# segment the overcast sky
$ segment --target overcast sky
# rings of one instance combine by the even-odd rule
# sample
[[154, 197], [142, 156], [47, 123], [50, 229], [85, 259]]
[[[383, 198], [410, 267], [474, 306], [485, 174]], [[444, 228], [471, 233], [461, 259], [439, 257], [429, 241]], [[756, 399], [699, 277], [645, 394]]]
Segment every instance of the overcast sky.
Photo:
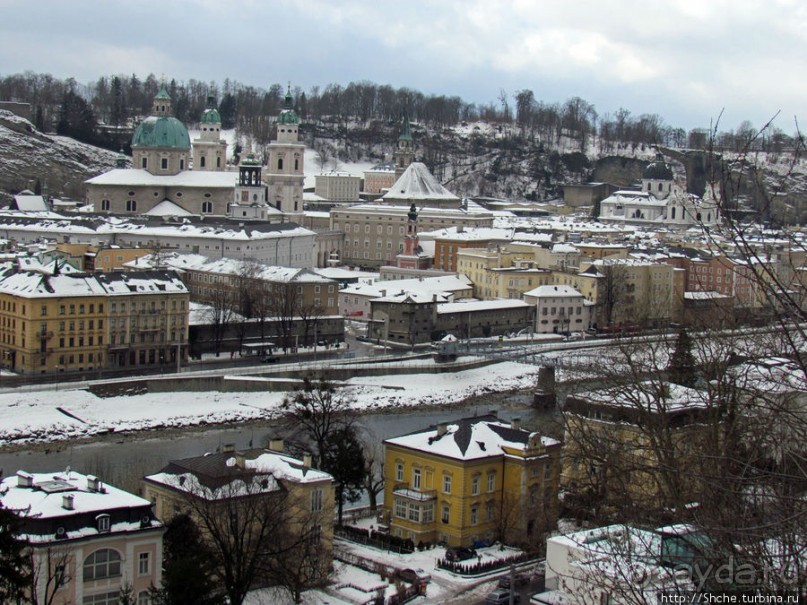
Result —
[[759, 127], [780, 110], [776, 125], [791, 134], [807, 100], [807, 3], [803, 0], [372, 0], [55, 0], [0, 0], [0, 76], [31, 70], [88, 83], [103, 75], [136, 73], [141, 79], [151, 72], [171, 78], [222, 82], [226, 78], [265, 88], [280, 81], [304, 88], [363, 80], [418, 89], [424, 93], [462, 97], [466, 102], [487, 103], [496, 101], [502, 88], [511, 96], [520, 89], [531, 89], [538, 100], [557, 103], [577, 95], [594, 104], [601, 117], [624, 106], [634, 114], [657, 113], [672, 126], [707, 127], [722, 111], [721, 130], [734, 129], [746, 118]]

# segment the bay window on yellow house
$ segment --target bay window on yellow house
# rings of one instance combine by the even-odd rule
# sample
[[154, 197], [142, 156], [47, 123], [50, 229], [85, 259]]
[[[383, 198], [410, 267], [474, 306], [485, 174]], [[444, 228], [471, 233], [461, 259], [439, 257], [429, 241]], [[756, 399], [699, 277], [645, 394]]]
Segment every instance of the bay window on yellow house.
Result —
[[541, 545], [544, 531], [553, 526], [557, 518], [557, 501], [561, 444], [554, 439], [521, 428], [519, 420], [505, 422], [490, 414], [441, 424], [385, 441], [385, 510], [392, 534], [419, 543], [444, 543], [451, 546], [465, 546], [498, 540], [531, 548]]

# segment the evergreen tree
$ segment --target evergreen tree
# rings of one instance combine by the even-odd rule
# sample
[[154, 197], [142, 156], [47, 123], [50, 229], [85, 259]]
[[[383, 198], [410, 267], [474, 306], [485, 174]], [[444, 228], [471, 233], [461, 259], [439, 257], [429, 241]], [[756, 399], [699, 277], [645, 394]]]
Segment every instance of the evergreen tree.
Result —
[[30, 559], [26, 553], [26, 543], [17, 537], [17, 533], [20, 528], [21, 523], [20, 519], [15, 513], [0, 506], [0, 602], [5, 603], [21, 602], [27, 590], [31, 586], [33, 577], [30, 565]]
[[95, 128], [96, 124], [95, 116], [89, 104], [82, 98], [71, 90], [64, 94], [60, 108], [59, 119], [57, 126], [57, 134], [70, 137], [83, 142], [94, 144], [96, 140]]
[[225, 93], [219, 105], [219, 112], [222, 122], [222, 129], [230, 129], [235, 127], [236, 123], [236, 99], [231, 93]]
[[336, 483], [335, 493], [338, 509], [338, 524], [342, 526], [343, 507], [346, 502], [355, 502], [359, 497], [363, 488], [366, 470], [363, 449], [353, 426], [348, 425], [334, 430], [327, 434], [321, 456], [321, 468], [333, 476]]
[[164, 561], [163, 588], [152, 590], [152, 601], [157, 605], [219, 605], [224, 601], [217, 594], [216, 585], [212, 578], [215, 564], [207, 546], [204, 542], [197, 524], [186, 514], [174, 517], [167, 525], [167, 530], [164, 536]]
[[696, 367], [696, 363], [692, 351], [692, 339], [685, 329], [680, 329], [667, 369], [669, 380], [674, 383], [689, 387], [693, 387], [697, 378]]

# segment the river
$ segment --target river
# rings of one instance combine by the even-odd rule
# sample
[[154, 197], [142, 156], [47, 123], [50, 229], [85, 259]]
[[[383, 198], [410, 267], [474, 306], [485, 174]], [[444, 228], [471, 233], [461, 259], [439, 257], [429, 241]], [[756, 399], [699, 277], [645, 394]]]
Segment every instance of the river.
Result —
[[[262, 421], [228, 426], [200, 427], [101, 436], [93, 441], [55, 442], [48, 446], [39, 445], [11, 452], [0, 451], [0, 467], [5, 475], [11, 475], [22, 469], [29, 472], [49, 472], [62, 471], [68, 466], [77, 471], [96, 475], [104, 481], [130, 491], [138, 492], [141, 477], [158, 471], [171, 460], [195, 456], [214, 451], [226, 444], [232, 444], [237, 448], [266, 446], [269, 438], [276, 435], [286, 437], [291, 429], [287, 423]], [[366, 413], [357, 418], [366, 443], [379, 443], [384, 439], [414, 431], [439, 422], [498, 410], [500, 418], [508, 421], [517, 416], [521, 418], [523, 426], [558, 437], [557, 411], [536, 409], [530, 406], [531, 394], [525, 393], [498, 394], [476, 397], [471, 400], [445, 408], [421, 407], [392, 412]]]

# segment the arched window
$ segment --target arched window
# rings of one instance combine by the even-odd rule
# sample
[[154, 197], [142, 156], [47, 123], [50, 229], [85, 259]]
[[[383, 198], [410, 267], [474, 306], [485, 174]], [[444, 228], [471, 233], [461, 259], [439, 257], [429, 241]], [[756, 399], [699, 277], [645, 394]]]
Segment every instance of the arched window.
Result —
[[106, 199], [105, 199], [101, 201], [101, 210], [104, 211], [109, 211], [110, 209], [110, 200]]
[[146, 169], [148, 164], [147, 158], [145, 157], [143, 157], [141, 161], [141, 167], [144, 169]]
[[672, 207], [671, 210], [671, 218], [674, 219], [676, 218], [676, 207]]
[[217, 168], [220, 168], [221, 166], [221, 159], [219, 156], [217, 159]]
[[126, 210], [130, 212], [136, 212], [137, 210], [137, 204], [136, 200], [127, 200], [126, 205]]
[[83, 578], [84, 582], [120, 576], [121, 574], [121, 559], [120, 555], [117, 551], [110, 549], [101, 549], [92, 553], [84, 560], [83, 569]]
[[202, 204], [202, 213], [204, 214], [208, 214], [212, 213], [213, 209], [213, 205], [211, 201], [204, 201]]
[[206, 166], [206, 160], [205, 156], [201, 156], [200, 159], [200, 167], [203, 168]]
[[277, 162], [277, 168], [278, 170], [282, 170], [283, 168], [283, 159], [281, 158], [279, 158]]
[[660, 191], [660, 193], [663, 189], [663, 184], [661, 183], [659, 183], [658, 187], [658, 191]]

